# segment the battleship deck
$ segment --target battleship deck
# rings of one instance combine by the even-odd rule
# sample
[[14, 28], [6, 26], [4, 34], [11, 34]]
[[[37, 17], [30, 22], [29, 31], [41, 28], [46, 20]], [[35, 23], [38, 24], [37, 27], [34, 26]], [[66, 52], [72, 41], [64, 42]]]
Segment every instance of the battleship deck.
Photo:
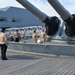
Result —
[[62, 55], [71, 56], [75, 56], [75, 42], [71, 42], [67, 41], [68, 42], [63, 41], [57, 42], [47, 42], [44, 44], [34, 44], [31, 42], [30, 41], [32, 40], [24, 40], [22, 41], [18, 42], [20, 43], [14, 42], [9, 42], [8, 47], [8, 49], [14, 50], [27, 52], [34, 53], [45, 54], [50, 55], [54, 55], [58, 56]]
[[8, 51], [10, 50], [7, 51], [7, 56], [8, 60], [0, 60], [0, 75], [75, 75], [75, 57], [65, 56], [62, 57], [58, 56], [43, 56], [45, 55], [41, 56], [43, 55], [30, 54], [19, 52]]
[[7, 55], [8, 60], [0, 60], [0, 75], [75, 75], [75, 44], [71, 44], [68, 42], [69, 43], [65, 42], [47, 42], [44, 44], [34, 44], [31, 42], [30, 41], [30, 40], [26, 42], [26, 39], [24, 44], [24, 41], [18, 42], [20, 43], [13, 42], [9, 42], [8, 46]]

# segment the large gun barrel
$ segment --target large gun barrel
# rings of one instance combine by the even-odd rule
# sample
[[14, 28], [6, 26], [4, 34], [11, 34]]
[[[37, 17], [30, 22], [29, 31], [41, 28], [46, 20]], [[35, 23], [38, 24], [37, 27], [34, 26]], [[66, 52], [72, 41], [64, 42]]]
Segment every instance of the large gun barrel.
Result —
[[50, 35], [48, 36], [52, 35], [51, 36], [54, 35], [56, 34], [59, 28], [59, 22], [60, 22], [58, 18], [56, 16], [52, 17], [48, 17], [45, 13], [42, 12], [29, 2], [26, 0], [15, 0], [17, 1], [27, 9], [33, 14], [37, 17], [44, 23], [45, 23], [46, 31], [47, 35]]
[[66, 10], [58, 0], [48, 0], [48, 1], [51, 5], [57, 12], [65, 22], [65, 27], [66, 25], [65, 31], [66, 35], [72, 37], [70, 36], [75, 36], [75, 15], [74, 14], [72, 15]]

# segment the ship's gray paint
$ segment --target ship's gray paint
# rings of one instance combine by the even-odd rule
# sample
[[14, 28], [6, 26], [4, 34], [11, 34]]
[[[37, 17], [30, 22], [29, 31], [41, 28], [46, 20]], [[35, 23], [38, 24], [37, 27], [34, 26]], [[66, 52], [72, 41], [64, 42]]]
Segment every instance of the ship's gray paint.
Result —
[[60, 44], [44, 44], [46, 45], [40, 44], [34, 44], [20, 43], [15, 43], [13, 42], [8, 44], [8, 49], [15, 50], [28, 52], [39, 53], [51, 55], [51, 54], [59, 56], [60, 55], [66, 55], [71, 56], [75, 56], [75, 45], [63, 44], [58, 45]]
[[30, 54], [18, 52], [15, 52], [7, 51], [7, 56], [8, 60], [0, 60], [0, 75], [75, 75], [75, 57], [62, 57], [58, 56], [60, 57], [52, 56], [47, 57], [43, 56]]
[[63, 20], [65, 20], [71, 16], [71, 15], [63, 6], [58, 0], [48, 0], [48, 1], [55, 10], [56, 10]]
[[42, 12], [29, 2], [26, 0], [17, 0], [18, 2], [26, 8], [32, 13], [38, 17], [41, 21], [44, 21], [45, 20], [47, 16]]

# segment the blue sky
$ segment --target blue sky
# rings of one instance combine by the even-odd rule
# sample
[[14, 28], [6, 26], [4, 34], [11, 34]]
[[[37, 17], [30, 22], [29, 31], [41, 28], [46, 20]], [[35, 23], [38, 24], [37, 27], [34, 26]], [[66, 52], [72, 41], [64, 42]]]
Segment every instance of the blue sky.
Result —
[[[40, 10], [49, 16], [56, 16], [54, 15], [59, 16], [58, 14], [48, 2], [47, 0], [27, 0]], [[74, 10], [75, 4], [75, 0], [59, 0], [59, 1], [65, 8], [66, 9], [72, 14], [75, 14], [75, 8]], [[0, 8], [3, 8], [7, 6], [12, 6], [16, 7], [25, 8], [23, 6], [19, 4], [16, 0], [0, 0]]]

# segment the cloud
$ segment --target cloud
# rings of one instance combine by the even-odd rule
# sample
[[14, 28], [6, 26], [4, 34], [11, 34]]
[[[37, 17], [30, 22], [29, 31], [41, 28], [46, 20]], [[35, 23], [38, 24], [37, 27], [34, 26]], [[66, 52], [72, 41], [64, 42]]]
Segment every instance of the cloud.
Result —
[[[50, 16], [60, 16], [58, 14], [48, 2], [47, 0], [27, 0], [31, 3], [36, 7], [47, 15]], [[65, 8], [66, 9], [72, 14], [74, 14], [75, 12], [75, 8], [74, 10], [75, 4], [75, 0], [59, 0], [59, 1]], [[16, 7], [25, 8], [15, 0], [0, 0], [0, 8], [2, 8], [8, 6], [12, 6]]]
[[46, 1], [44, 3], [44, 0], [35, 0], [37, 1], [33, 0], [27, 0], [36, 7], [47, 15], [50, 16], [55, 16], [55, 15], [59, 16], [57, 13], [50, 4]]
[[[60, 16], [53, 8], [48, 2], [47, 0], [27, 0], [40, 10], [49, 16], [58, 16], [59, 17]], [[69, 13], [74, 14], [75, 12], [75, 10], [73, 9], [75, 6], [75, 0], [59, 0], [59, 1], [63, 6], [66, 10], [68, 10]], [[61, 12], [62, 12], [62, 11], [61, 10]]]
[[68, 9], [68, 12], [72, 13], [70, 14], [75, 14], [75, 9], [73, 9], [75, 6], [75, 0], [59, 0], [60, 2], [63, 6], [63, 8], [64, 6], [67, 11]]
[[0, 8], [3, 8], [9, 6], [22, 7], [16, 0], [0, 0]]

